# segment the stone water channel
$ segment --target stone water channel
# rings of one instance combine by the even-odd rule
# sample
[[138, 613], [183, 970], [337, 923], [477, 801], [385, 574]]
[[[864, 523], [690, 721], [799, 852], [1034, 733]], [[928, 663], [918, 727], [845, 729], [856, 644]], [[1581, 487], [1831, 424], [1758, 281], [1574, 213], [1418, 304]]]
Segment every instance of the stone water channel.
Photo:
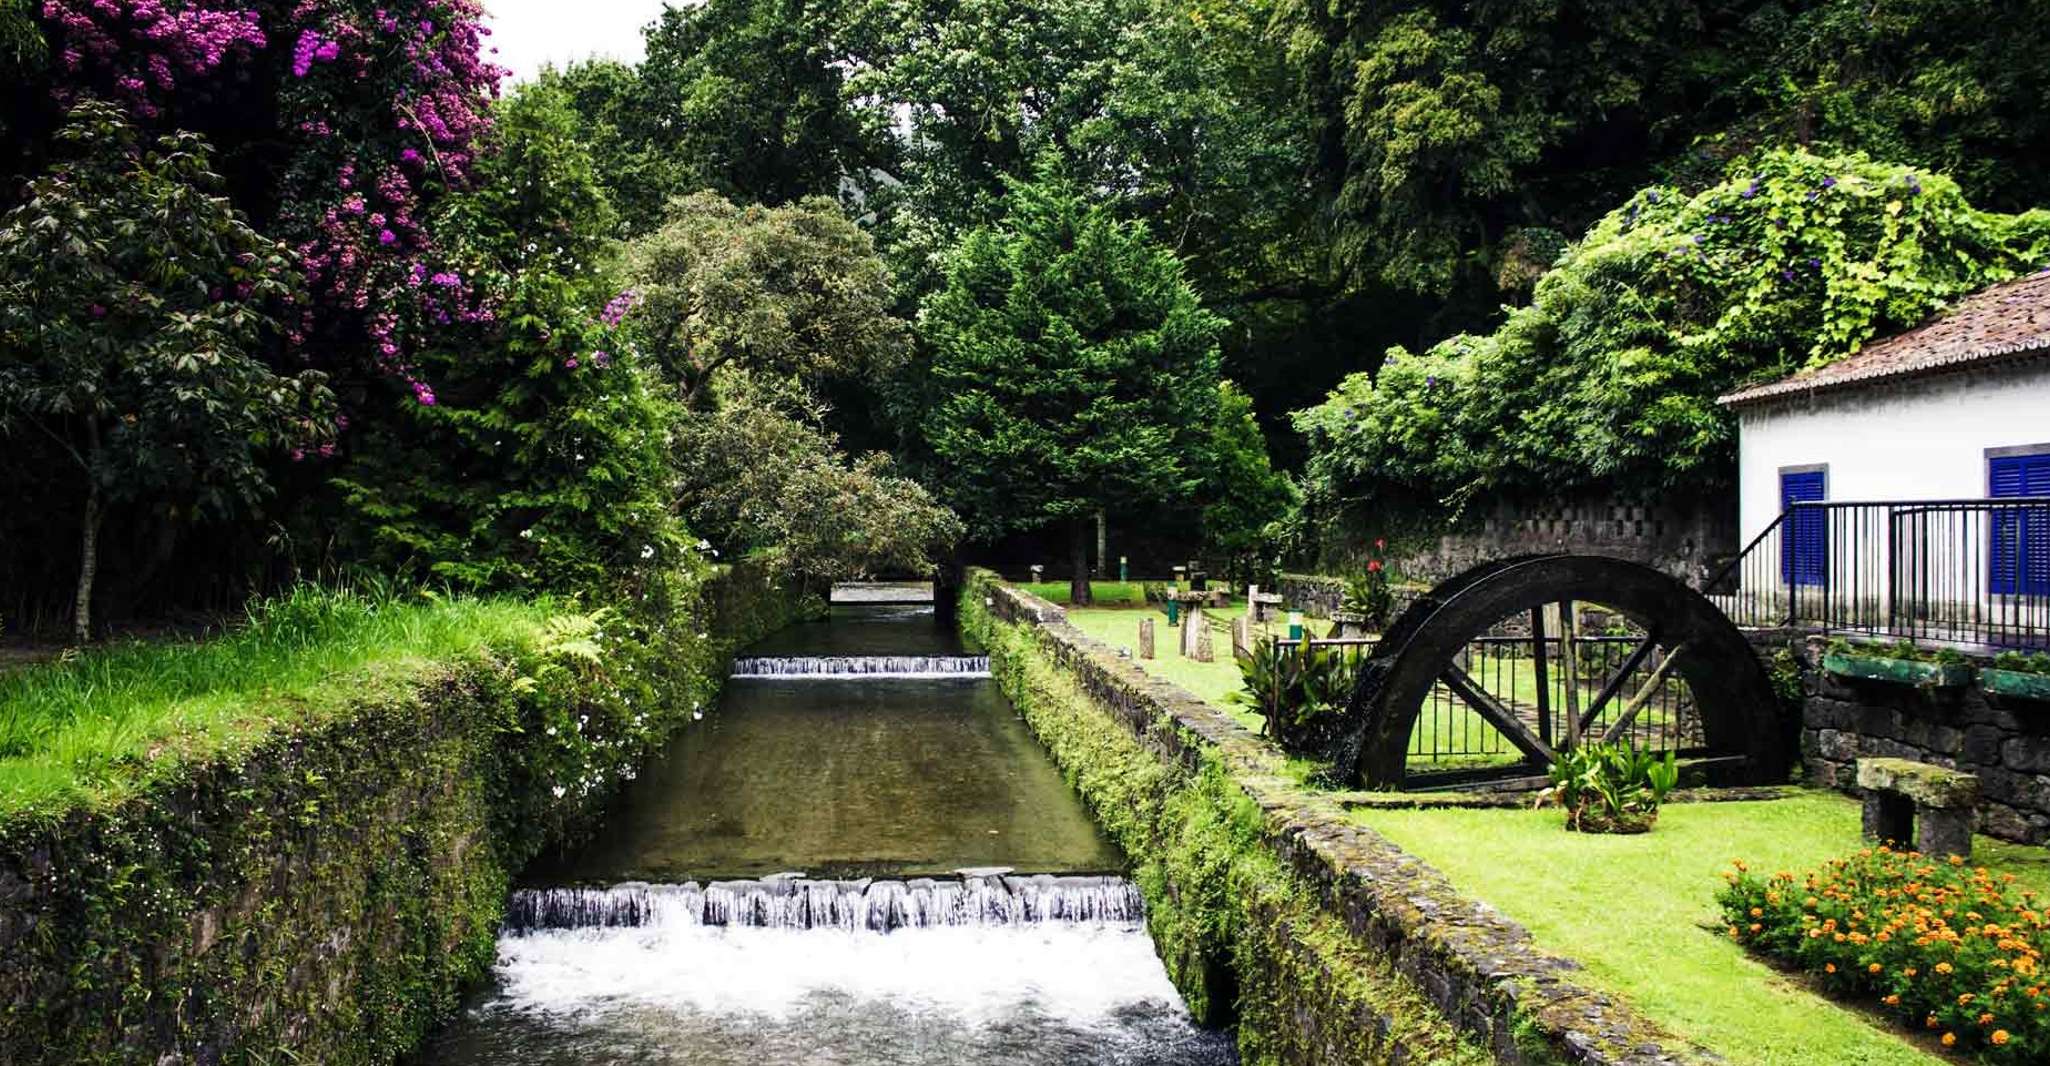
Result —
[[1123, 862], [988, 675], [988, 663], [923, 605], [835, 605], [829, 620], [790, 628], [742, 654], [719, 706], [684, 730], [625, 794], [602, 839], [529, 870], [511, 900], [491, 984], [419, 1056], [423, 1064], [610, 1064], [933, 1064], [1221, 1066], [1235, 1061], [1228, 1037], [1193, 1025], [1145, 933], [1141, 895], [1121, 874]]

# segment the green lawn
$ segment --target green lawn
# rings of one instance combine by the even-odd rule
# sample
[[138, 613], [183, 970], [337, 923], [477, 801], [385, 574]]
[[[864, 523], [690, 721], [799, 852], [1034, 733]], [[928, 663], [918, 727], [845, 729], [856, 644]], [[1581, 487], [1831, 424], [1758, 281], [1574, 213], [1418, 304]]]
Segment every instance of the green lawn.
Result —
[[[1225, 710], [1248, 728], [1259, 732], [1263, 718], [1245, 705], [1230, 701], [1227, 697], [1241, 688], [1240, 673], [1231, 653], [1229, 620], [1244, 609], [1207, 610], [1205, 614], [1220, 627], [1213, 635], [1214, 662], [1204, 663], [1184, 657], [1179, 650], [1178, 631], [1167, 626], [1165, 615], [1158, 608], [1098, 607], [1069, 609], [1069, 621], [1086, 634], [1113, 646], [1131, 650], [1136, 657], [1139, 620], [1151, 616], [1156, 622], [1155, 659], [1134, 661], [1148, 673], [1181, 686], [1203, 700]], [[1269, 626], [1269, 632], [1285, 633], [1285, 622]]]
[[506, 600], [455, 598], [381, 600], [307, 587], [268, 605], [249, 625], [212, 641], [138, 642], [90, 651], [73, 661], [46, 663], [0, 672], [0, 812], [88, 793], [117, 794], [145, 768], [161, 758], [222, 747], [263, 734], [279, 721], [305, 716], [405, 682], [433, 664], [500, 642], [533, 639], [552, 612], [547, 607]]
[[[1864, 1066], [1939, 1062], [1900, 1037], [1895, 1029], [1814, 994], [1755, 960], [1723, 936], [1713, 897], [1733, 859], [1744, 859], [1755, 869], [1801, 871], [1862, 846], [1857, 802], [1832, 793], [1812, 793], [1780, 801], [1668, 805], [1653, 833], [1639, 837], [1567, 834], [1557, 810], [1357, 810], [1353, 815], [1444, 872], [1462, 891], [1497, 908], [1529, 928], [1541, 945], [1585, 963], [1590, 984], [1626, 997], [1649, 1016], [1725, 1056], [1732, 1064]], [[2050, 893], [2050, 851], [1978, 838], [1975, 859]]]

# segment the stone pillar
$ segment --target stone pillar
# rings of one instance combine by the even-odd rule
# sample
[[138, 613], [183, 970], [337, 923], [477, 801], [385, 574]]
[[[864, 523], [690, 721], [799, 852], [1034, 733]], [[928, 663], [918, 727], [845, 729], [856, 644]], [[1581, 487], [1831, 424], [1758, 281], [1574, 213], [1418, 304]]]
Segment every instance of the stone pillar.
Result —
[[1142, 659], [1155, 659], [1155, 626], [1154, 619], [1149, 616], [1139, 620], [1138, 641], [1138, 656]]
[[1954, 855], [1970, 858], [1973, 815], [1971, 808], [1955, 809], [1923, 807], [1916, 812], [1916, 849], [1928, 857], [1939, 858]]
[[1199, 636], [1207, 633], [1208, 623], [1199, 605], [1192, 601], [1185, 604], [1185, 611], [1181, 631], [1180, 652], [1186, 658], [1195, 659]]
[[1214, 661], [1214, 653], [1210, 625], [1202, 624], [1196, 627], [1197, 638], [1193, 656], [1195, 661], [1207, 663]]
[[1251, 648], [1251, 622], [1248, 617], [1241, 615], [1234, 618], [1232, 622], [1232, 648], [1235, 659], [1238, 655], [1250, 652]]

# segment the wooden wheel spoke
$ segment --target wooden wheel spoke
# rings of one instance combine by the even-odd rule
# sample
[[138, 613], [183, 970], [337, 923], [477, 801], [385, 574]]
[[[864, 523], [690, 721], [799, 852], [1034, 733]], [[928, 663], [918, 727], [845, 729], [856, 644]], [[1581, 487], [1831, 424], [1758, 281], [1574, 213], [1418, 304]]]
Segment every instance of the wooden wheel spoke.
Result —
[[1464, 669], [1455, 664], [1447, 664], [1440, 677], [1448, 688], [1514, 745], [1534, 760], [1548, 763], [1556, 759], [1556, 752], [1538, 736], [1501, 701], [1480, 687]]
[[1657, 645], [1658, 633], [1654, 631], [1631, 651], [1620, 668], [1607, 681], [1583, 715], [1580, 722], [1580, 730], [1583, 734], [1591, 727], [1607, 704], [1619, 695], [1631, 675], [1638, 670]]

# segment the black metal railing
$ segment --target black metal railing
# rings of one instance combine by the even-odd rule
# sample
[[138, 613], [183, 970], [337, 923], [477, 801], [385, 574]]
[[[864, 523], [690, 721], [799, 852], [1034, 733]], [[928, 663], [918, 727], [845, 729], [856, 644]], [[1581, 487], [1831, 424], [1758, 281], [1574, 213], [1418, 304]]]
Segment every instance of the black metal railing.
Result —
[[1788, 628], [1997, 648], [2050, 648], [2050, 497], [1943, 501], [1793, 503], [1703, 588], [1741, 627]]
[[[1559, 745], [1568, 736], [1567, 707], [1593, 708], [1604, 688], [1615, 686], [1613, 697], [1581, 724], [1584, 736], [1603, 737], [1647, 683], [1658, 685], [1615, 739], [1645, 750], [1693, 751], [1703, 745], [1700, 723], [1685, 682], [1675, 676], [1659, 677], [1660, 650], [1631, 661], [1643, 638], [1636, 634], [1581, 635], [1574, 642], [1575, 677], [1567, 678], [1561, 637], [1555, 632], [1544, 637], [1542, 659], [1530, 634], [1505, 633], [1474, 638], [1451, 661], [1482, 691], [1520, 718], [1548, 743]], [[1434, 685], [1411, 732], [1409, 761], [1449, 770], [1515, 766], [1526, 763], [1526, 755], [1446, 684]], [[1338, 654], [1354, 661], [1372, 656], [1376, 643], [1371, 637], [1287, 642], [1290, 648]], [[1567, 698], [1570, 684], [1577, 699]]]

